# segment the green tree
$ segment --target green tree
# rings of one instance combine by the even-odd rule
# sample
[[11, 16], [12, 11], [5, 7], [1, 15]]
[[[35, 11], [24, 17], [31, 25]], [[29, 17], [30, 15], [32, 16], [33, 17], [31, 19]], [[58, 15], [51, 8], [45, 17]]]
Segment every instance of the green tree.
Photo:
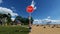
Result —
[[15, 21], [15, 22], [17, 25], [16, 20], [19, 20], [22, 24], [23, 22], [23, 18], [21, 16], [17, 16], [14, 21]]
[[7, 14], [2, 14], [2, 23], [4, 26], [7, 22]]
[[3, 14], [0, 14], [0, 18], [3, 18]]
[[[25, 21], [25, 24], [29, 24], [29, 18], [27, 18], [23, 21]], [[32, 24], [34, 20], [33, 20], [32, 16], [31, 18], [30, 21], [31, 19], [31, 24]]]
[[34, 20], [31, 16], [31, 24], [32, 24]]
[[9, 25], [10, 24], [12, 20], [11, 21], [11, 17], [10, 13], [8, 13], [7, 18], [7, 24]]
[[[20, 16], [17, 16], [15, 20], [18, 20], [22, 23], [26, 25], [30, 24], [29, 23], [29, 19], [28, 18], [24, 18]], [[31, 16], [31, 23], [33, 23], [33, 18]]]

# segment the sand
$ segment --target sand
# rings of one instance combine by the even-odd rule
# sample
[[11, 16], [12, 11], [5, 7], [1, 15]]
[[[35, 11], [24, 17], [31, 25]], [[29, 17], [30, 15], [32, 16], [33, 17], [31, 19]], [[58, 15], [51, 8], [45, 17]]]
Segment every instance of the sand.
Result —
[[[58, 27], [56, 27], [52, 28], [53, 25], [50, 25], [50, 27], [47, 25], [45, 25], [46, 28], [43, 27], [45, 26], [38, 25], [40, 26], [32, 25], [32, 29], [30, 33], [28, 34], [60, 34], [60, 28]], [[59, 24], [59, 26], [60, 26], [60, 25]]]

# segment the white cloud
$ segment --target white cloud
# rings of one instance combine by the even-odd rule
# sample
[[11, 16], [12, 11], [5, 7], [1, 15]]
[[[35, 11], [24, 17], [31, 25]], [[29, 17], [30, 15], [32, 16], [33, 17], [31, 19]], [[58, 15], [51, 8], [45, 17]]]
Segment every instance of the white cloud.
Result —
[[16, 20], [14, 19], [16, 18], [11, 18], [12, 21]]
[[33, 22], [33, 24], [47, 24], [49, 21], [50, 23], [49, 24], [60, 24], [60, 20], [52, 20], [50, 16], [49, 16], [45, 19], [41, 19], [43, 20], [37, 19], [36, 18]]
[[11, 9], [14, 11], [16, 11], [15, 7], [12, 6]]
[[15, 9], [13, 6], [10, 8]]
[[[12, 6], [11, 9], [14, 11], [16, 11], [15, 7]], [[16, 13], [11, 13], [12, 15], [13, 17], [13, 15], [18, 16], [18, 14]]]
[[[14, 16], [18, 16], [18, 14], [13, 12], [11, 9], [0, 7], [0, 14], [6, 14], [10, 13], [11, 15], [11, 17]], [[11, 18], [13, 22], [15, 18], [12, 18]]]
[[3, 0], [0, 0], [0, 4], [3, 3]]
[[5, 14], [6, 14], [10, 13], [11, 15], [12, 16], [18, 16], [18, 14], [13, 12], [11, 9], [0, 7], [0, 13]]
[[52, 17], [48, 16], [47, 18], [50, 19]]
[[18, 14], [16, 13], [11, 13], [11, 16], [18, 16]]

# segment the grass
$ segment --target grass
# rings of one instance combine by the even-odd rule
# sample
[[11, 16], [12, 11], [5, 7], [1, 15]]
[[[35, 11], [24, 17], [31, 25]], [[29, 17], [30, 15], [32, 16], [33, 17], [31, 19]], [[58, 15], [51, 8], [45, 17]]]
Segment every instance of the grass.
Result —
[[29, 33], [29, 29], [24, 27], [18, 26], [13, 26], [15, 27], [9, 26], [0, 26], [0, 34], [28, 34]]

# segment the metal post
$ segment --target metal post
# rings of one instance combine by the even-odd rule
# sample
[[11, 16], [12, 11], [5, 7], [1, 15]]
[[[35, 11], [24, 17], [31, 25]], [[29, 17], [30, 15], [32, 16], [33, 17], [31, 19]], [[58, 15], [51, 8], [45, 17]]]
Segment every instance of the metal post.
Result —
[[31, 13], [29, 13], [29, 27], [31, 27]]
[[29, 30], [31, 33], [31, 13], [29, 13]]

